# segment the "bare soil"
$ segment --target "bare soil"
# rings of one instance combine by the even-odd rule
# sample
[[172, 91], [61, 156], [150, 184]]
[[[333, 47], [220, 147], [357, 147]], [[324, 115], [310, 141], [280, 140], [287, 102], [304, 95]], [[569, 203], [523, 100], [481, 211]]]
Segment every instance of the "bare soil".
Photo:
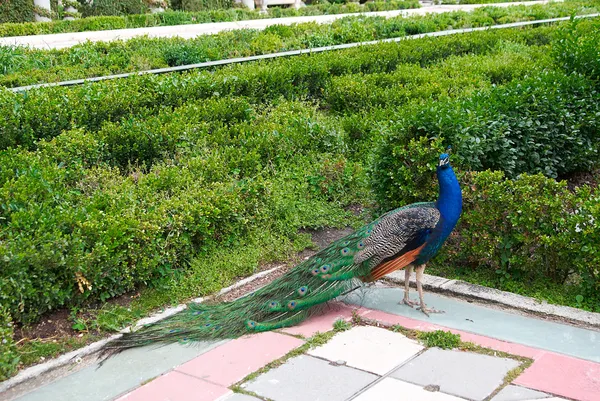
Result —
[[586, 185], [596, 189], [600, 184], [600, 169], [594, 171], [588, 172], [577, 172], [564, 177], [567, 181], [568, 188], [571, 190], [575, 190], [578, 186], [579, 187]]

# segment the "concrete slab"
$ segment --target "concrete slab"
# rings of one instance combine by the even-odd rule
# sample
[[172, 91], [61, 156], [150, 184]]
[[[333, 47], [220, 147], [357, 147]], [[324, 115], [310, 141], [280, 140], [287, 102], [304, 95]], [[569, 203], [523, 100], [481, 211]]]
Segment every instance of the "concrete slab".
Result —
[[292, 350], [304, 344], [303, 340], [290, 336], [272, 332], [266, 332], [236, 339], [206, 353], [184, 364], [176, 369], [179, 372], [224, 386], [229, 386], [241, 380], [251, 373], [261, 368], [274, 360], [280, 358]]
[[520, 365], [513, 359], [499, 358], [480, 354], [451, 350], [444, 350], [436, 348], [431, 348], [416, 358], [410, 361], [392, 373], [392, 377], [422, 386], [435, 385], [439, 386], [441, 392], [473, 400], [480, 401], [484, 399], [502, 384], [506, 373]]
[[550, 397], [550, 395], [542, 392], [537, 391], [523, 387], [513, 385], [509, 385], [500, 391], [491, 401], [513, 401], [536, 400]]
[[[349, 294], [344, 302], [407, 317], [417, 320], [511, 342], [530, 346], [600, 363], [600, 332], [511, 313], [477, 304], [428, 292], [425, 293], [425, 302], [430, 306], [446, 311], [444, 314], [433, 314], [428, 318], [418, 310], [397, 303], [403, 298], [404, 290], [399, 288], [386, 288], [376, 287]], [[411, 297], [415, 297], [417, 292], [411, 291]]]
[[380, 401], [384, 400], [389, 401], [403, 400], [418, 401], [464, 401], [463, 399], [439, 392], [433, 392], [426, 390], [419, 386], [388, 377], [379, 382], [357, 397], [352, 401]]
[[85, 368], [71, 375], [64, 377], [17, 398], [20, 401], [44, 401], [56, 399], [56, 395], [60, 394], [60, 401], [98, 401], [111, 400], [120, 395], [125, 393], [191, 359], [225, 342], [203, 342], [193, 345], [185, 346], [177, 344], [173, 344], [162, 347], [144, 347], [125, 351], [107, 360], [101, 368], [97, 369], [97, 363]]
[[119, 399], [118, 401], [214, 401], [223, 396], [232, 392], [228, 388], [220, 386], [176, 372], [170, 372]]
[[545, 353], [530, 367], [513, 382], [515, 384], [560, 396], [574, 399], [582, 401], [600, 401], [600, 364], [598, 364], [557, 354]]
[[321, 401], [344, 401], [369, 384], [376, 380], [378, 376], [344, 366], [336, 366], [326, 361], [309, 356], [302, 355], [291, 359], [281, 366], [269, 371], [246, 384], [244, 388], [255, 393], [260, 396], [277, 401], [304, 401], [308, 400]]
[[404, 336], [386, 329], [369, 326], [359, 326], [338, 334], [323, 346], [310, 350], [308, 354], [332, 361], [344, 361], [348, 366], [381, 375], [385, 374], [417, 354], [424, 349], [419, 343]]

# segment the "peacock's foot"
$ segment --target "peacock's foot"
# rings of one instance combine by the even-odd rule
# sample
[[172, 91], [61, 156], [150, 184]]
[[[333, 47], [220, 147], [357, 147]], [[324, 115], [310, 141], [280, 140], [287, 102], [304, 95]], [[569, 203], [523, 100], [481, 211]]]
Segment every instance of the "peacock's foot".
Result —
[[445, 311], [433, 309], [434, 308], [429, 308], [425, 305], [421, 305], [417, 310], [419, 310], [424, 313], [427, 317], [430, 317], [430, 314], [436, 314], [434, 313], [440, 314], [445, 313]]
[[403, 304], [408, 306], [412, 308], [420, 303], [418, 302], [410, 300], [408, 297], [404, 297], [399, 303], [399, 304]]

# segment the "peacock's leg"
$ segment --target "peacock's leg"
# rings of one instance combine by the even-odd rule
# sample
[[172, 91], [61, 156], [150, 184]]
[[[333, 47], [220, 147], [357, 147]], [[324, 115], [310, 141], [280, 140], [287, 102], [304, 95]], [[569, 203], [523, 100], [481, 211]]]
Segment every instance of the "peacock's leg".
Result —
[[429, 317], [429, 313], [444, 313], [444, 311], [429, 308], [425, 305], [424, 300], [423, 294], [422, 283], [423, 273], [426, 266], [425, 264], [416, 267], [416, 282], [420, 300], [420, 306], [419, 308], [425, 315]]
[[412, 263], [405, 268], [405, 290], [403, 299], [400, 303], [400, 304], [404, 304], [410, 306], [411, 308], [418, 304], [418, 302], [410, 300], [409, 296], [410, 280], [410, 276], [412, 272], [413, 268], [413, 267]]

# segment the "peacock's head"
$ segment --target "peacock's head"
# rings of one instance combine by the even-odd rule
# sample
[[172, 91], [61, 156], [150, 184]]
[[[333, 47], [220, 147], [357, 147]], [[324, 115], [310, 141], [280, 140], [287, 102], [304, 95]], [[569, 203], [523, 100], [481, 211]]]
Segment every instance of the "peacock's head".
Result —
[[448, 153], [442, 153], [439, 158], [439, 162], [438, 166], [443, 169], [444, 168], [446, 168], [450, 166], [449, 162], [450, 156]]

